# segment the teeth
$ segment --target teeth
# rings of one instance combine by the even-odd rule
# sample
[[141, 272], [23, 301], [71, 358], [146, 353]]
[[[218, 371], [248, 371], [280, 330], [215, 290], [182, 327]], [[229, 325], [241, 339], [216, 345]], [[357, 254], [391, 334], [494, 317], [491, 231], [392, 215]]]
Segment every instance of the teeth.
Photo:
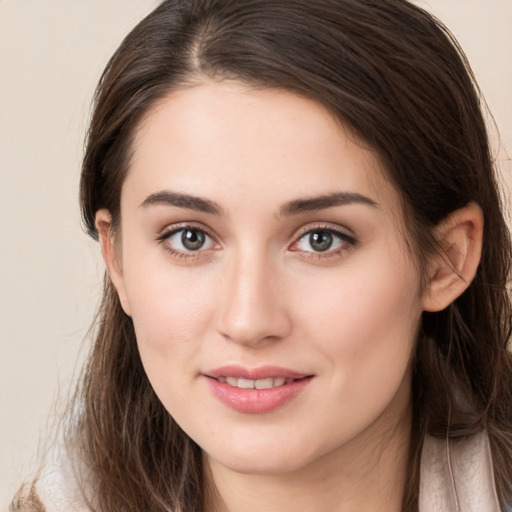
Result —
[[273, 388], [276, 384], [274, 384], [274, 379], [272, 378], [268, 378], [266, 379], [262, 379], [254, 381], [254, 387], [257, 389], [269, 389]]
[[241, 378], [239, 378], [238, 381], [238, 387], [242, 389], [253, 389], [255, 386], [255, 381], [247, 379]]
[[255, 380], [233, 377], [220, 377], [216, 380], [223, 383], [226, 383], [231, 386], [240, 388], [241, 389], [269, 389], [282, 386], [293, 381], [293, 379], [286, 379], [282, 377], [270, 378]]
[[238, 387], [238, 378], [234, 377], [226, 377], [226, 383], [230, 385], [231, 386]]

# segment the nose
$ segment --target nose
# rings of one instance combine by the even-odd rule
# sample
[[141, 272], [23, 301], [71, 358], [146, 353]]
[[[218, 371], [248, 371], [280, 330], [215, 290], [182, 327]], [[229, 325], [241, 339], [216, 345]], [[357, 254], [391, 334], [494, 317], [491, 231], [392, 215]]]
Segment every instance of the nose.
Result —
[[286, 337], [292, 328], [286, 302], [284, 290], [279, 278], [279, 271], [269, 262], [253, 254], [245, 258], [239, 258], [226, 269], [223, 275], [222, 298], [220, 297], [220, 308], [218, 318], [218, 332], [227, 339], [238, 344], [249, 346], [257, 346], [265, 342], [271, 342]]

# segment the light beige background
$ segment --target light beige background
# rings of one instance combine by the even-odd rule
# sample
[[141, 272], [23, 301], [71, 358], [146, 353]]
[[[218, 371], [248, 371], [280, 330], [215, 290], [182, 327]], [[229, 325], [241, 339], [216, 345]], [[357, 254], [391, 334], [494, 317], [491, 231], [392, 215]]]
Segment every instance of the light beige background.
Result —
[[[103, 269], [96, 246], [81, 232], [77, 201], [77, 189], [83, 141], [93, 89], [108, 58], [131, 26], [159, 2], [152, 0], [0, 0], [0, 428], [0, 509], [4, 506], [22, 479], [34, 465], [40, 436], [44, 438], [53, 418], [52, 406], [59, 392], [60, 402], [65, 401], [80, 349], [97, 303]], [[511, 167], [505, 151], [512, 152], [512, 0], [417, 0], [442, 19], [455, 33], [469, 57], [501, 133], [501, 144], [495, 144], [503, 171], [511, 184]]]

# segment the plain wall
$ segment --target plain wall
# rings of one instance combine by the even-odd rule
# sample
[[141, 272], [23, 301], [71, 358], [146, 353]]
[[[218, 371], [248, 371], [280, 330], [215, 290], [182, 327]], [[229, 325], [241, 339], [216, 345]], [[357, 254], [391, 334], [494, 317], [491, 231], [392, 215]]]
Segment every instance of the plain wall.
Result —
[[[108, 58], [131, 26], [159, 2], [151, 0], [0, 0], [0, 428], [0, 508], [6, 503], [27, 473], [34, 467], [39, 438], [44, 438], [53, 419], [52, 406], [58, 395], [65, 401], [78, 355], [98, 301], [103, 268], [97, 245], [81, 232], [77, 196], [80, 162], [90, 103], [95, 85]], [[420, 4], [435, 12], [453, 31], [468, 55], [501, 133], [501, 144], [495, 144], [503, 173], [510, 184], [512, 169], [505, 150], [512, 151], [512, 0], [431, 0]]]
[[97, 305], [103, 270], [96, 244], [88, 239], [81, 230], [78, 206], [78, 183], [83, 144], [94, 88], [108, 59], [132, 26], [158, 4], [157, 0], [0, 0], [0, 344], [0, 511], [35, 463], [39, 438], [45, 439], [49, 424], [53, 423], [53, 405], [60, 389], [61, 402], [65, 401], [78, 354]]

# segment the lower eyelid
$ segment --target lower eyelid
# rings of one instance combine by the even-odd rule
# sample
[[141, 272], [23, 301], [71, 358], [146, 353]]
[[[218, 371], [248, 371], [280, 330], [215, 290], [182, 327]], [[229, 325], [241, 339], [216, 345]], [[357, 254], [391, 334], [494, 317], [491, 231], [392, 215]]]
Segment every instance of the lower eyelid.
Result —
[[167, 246], [164, 242], [164, 249], [175, 258], [178, 259], [186, 259], [195, 258], [196, 256], [194, 252], [187, 252], [174, 249], [168, 245]]

